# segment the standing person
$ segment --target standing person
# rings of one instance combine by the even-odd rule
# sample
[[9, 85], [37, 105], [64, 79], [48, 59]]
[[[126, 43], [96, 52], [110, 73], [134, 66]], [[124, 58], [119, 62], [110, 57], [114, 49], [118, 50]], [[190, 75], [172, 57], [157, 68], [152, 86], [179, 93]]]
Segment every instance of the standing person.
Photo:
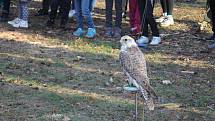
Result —
[[[121, 36], [121, 30], [122, 14], [122, 0], [105, 0], [106, 10], [106, 23], [105, 27], [106, 25], [104, 36], [107, 37], [111, 37], [120, 38]], [[115, 1], [116, 16], [114, 28], [113, 26], [112, 19], [113, 19], [112, 15], [113, 11], [113, 2]]]
[[175, 24], [174, 23], [174, 21], [172, 13], [173, 13], [174, 0], [160, 0], [161, 5], [163, 12], [163, 14], [159, 19], [155, 20], [161, 24], [161, 26], [165, 27], [168, 26]]
[[2, 15], [0, 17], [0, 22], [4, 22], [8, 21], [9, 17], [10, 8], [10, 4], [11, 0], [3, 0], [3, 6]]
[[19, 0], [19, 6], [18, 4], [19, 10], [19, 16], [13, 20], [12, 21], [8, 21], [8, 25], [9, 24], [16, 28], [28, 28], [28, 16], [29, 18], [28, 4], [30, 0]]
[[50, 5], [51, 0], [43, 0], [42, 3], [42, 8], [40, 9], [39, 10], [35, 15], [37, 16], [41, 16], [48, 15], [48, 13]]
[[131, 31], [132, 35], [136, 35], [140, 33], [141, 31], [140, 23], [141, 24], [139, 9], [138, 4], [138, 0], [129, 0], [129, 15], [130, 21]]
[[154, 4], [154, 0], [138, 0], [139, 9], [141, 18], [142, 32], [142, 36], [137, 40], [137, 44], [140, 46], [145, 46], [142, 44], [145, 44], [149, 42], [149, 37], [148, 26], [149, 24], [152, 32], [152, 38], [150, 43], [148, 44], [153, 45], [158, 45], [161, 41], [161, 39], [159, 35], [159, 31], [157, 27], [157, 25], [154, 18], [153, 11]]
[[86, 34], [85, 37], [90, 38], [94, 38], [96, 34], [96, 30], [94, 24], [91, 14], [90, 8], [91, 2], [91, 0], [75, 0], [75, 8], [77, 20], [77, 30], [73, 32], [73, 35], [77, 37], [79, 37], [83, 35], [84, 34], [83, 27], [83, 19], [86, 19], [86, 21], [88, 29]]
[[60, 6], [60, 15], [61, 19], [60, 24], [60, 28], [65, 28], [66, 26], [66, 24], [68, 20], [69, 11], [70, 11], [71, 0], [51, 0], [51, 10], [49, 16], [49, 20], [47, 22], [47, 26], [50, 27], [54, 26], [55, 21], [57, 14], [57, 12]]
[[213, 34], [211, 38], [209, 39], [214, 40], [214, 43], [208, 46], [209, 49], [215, 49], [215, 0], [208, 0], [210, 9], [211, 10], [211, 14], [212, 28]]

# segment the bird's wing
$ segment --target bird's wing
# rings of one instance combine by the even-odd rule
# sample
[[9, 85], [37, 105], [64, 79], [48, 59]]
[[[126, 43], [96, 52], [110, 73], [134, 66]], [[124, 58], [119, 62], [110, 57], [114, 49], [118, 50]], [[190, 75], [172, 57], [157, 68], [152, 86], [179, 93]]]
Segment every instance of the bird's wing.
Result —
[[136, 82], [148, 92], [151, 96], [156, 97], [157, 97], [154, 90], [153, 89], [150, 85], [149, 83], [149, 79], [147, 75], [147, 73], [146, 62], [143, 54], [139, 48], [136, 48], [132, 47], [134, 48], [129, 48], [127, 52], [122, 51], [121, 53], [120, 51], [120, 61], [123, 68]]

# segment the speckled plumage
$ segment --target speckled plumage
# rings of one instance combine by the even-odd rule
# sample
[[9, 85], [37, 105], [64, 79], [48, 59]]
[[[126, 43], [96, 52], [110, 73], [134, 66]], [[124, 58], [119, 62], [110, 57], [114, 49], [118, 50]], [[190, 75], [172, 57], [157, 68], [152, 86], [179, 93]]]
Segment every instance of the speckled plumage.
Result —
[[140, 49], [139, 49], [134, 40], [134, 39], [128, 36], [123, 36], [120, 41], [122, 45], [120, 52], [119, 58], [124, 72], [128, 79], [129, 83], [134, 85], [135, 86], [139, 89], [141, 94], [145, 100], [145, 101], [147, 105], [150, 110], [154, 110], [154, 100], [156, 97], [156, 95], [153, 89], [150, 85], [148, 76], [147, 75], [147, 71], [146, 62], [144, 56], [144, 55]]

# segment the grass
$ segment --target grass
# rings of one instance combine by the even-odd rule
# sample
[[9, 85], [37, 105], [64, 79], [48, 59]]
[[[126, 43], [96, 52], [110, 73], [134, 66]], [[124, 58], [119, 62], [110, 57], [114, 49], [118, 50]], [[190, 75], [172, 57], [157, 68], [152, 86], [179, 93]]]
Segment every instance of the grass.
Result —
[[[5, 23], [1, 23], [0, 34], [0, 72], [4, 74], [0, 76], [0, 121], [9, 121], [13, 120], [20, 121], [116, 121], [130, 121], [134, 120], [134, 95], [123, 92], [121, 88], [125, 83], [118, 59], [119, 49], [119, 40], [109, 39], [102, 37], [102, 28], [97, 28], [98, 35], [95, 39], [77, 38], [71, 37], [71, 29], [65, 30], [61, 30], [56, 27], [53, 29], [45, 28], [42, 23], [46, 17], [37, 17], [31, 16], [31, 25], [29, 29], [13, 29]], [[198, 1], [192, 4], [178, 3], [174, 10], [175, 25], [165, 28], [160, 28], [160, 32], [165, 35], [162, 39], [162, 45], [155, 47], [151, 47], [147, 50], [143, 50], [147, 61], [148, 73], [150, 78], [150, 82], [155, 89], [159, 98], [155, 111], [150, 112], [145, 107], [145, 121], [154, 121], [158, 120], [165, 121], [173, 121], [177, 120], [190, 121], [211, 121], [215, 120], [214, 103], [215, 97], [214, 82], [215, 78], [214, 74], [215, 70], [214, 57], [214, 53], [201, 53], [210, 42], [203, 39], [211, 33], [210, 27], [199, 33], [197, 22], [201, 22], [204, 9], [197, 7], [202, 5], [201, 1]], [[103, 12], [104, 3], [99, 0], [95, 16], [95, 22], [97, 26], [103, 25], [104, 19]], [[128, 29], [128, 21], [126, 18], [123, 22], [124, 32]], [[156, 5], [155, 12], [156, 17], [160, 15], [160, 7]], [[167, 86], [161, 82], [165, 80], [169, 80], [173, 83]], [[141, 113], [143, 106], [140, 98], [138, 111]], [[195, 72], [195, 74], [188, 74], [180, 72], [186, 70]], [[39, 6], [40, 2], [32, 2], [31, 7]], [[35, 12], [32, 8], [31, 15]], [[73, 27], [76, 23], [70, 23]], [[113, 82], [109, 81], [112, 77]], [[141, 120], [141, 114], [138, 119]], [[189, 12], [192, 11], [192, 16]]]

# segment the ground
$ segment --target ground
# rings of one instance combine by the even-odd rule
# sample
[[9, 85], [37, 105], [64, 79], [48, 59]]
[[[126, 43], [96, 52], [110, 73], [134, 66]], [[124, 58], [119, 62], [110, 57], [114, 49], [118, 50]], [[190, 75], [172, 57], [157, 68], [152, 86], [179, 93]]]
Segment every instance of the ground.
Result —
[[[134, 121], [134, 95], [123, 91], [122, 88], [126, 83], [123, 77], [118, 58], [120, 44], [118, 39], [109, 39], [102, 37], [104, 21], [104, 2], [100, 0], [97, 4], [94, 15], [96, 25], [98, 33], [96, 39], [76, 38], [72, 37], [71, 34], [75, 27], [75, 22], [70, 20], [70, 27], [65, 30], [59, 29], [57, 22], [55, 28], [51, 29], [44, 26], [47, 17], [36, 17], [32, 15], [36, 12], [35, 8], [39, 8], [40, 2], [32, 2], [30, 6], [30, 29], [15, 29], [11, 27], [6, 23], [0, 23], [0, 34], [0, 121]], [[213, 52], [208, 52], [206, 47], [213, 42], [203, 39], [211, 34], [211, 29], [209, 25], [204, 31], [199, 31], [199, 27], [198, 23], [203, 21], [204, 5], [204, 1], [198, 0], [189, 3], [177, 2], [174, 9], [175, 25], [165, 28], [159, 27], [162, 37], [162, 44], [156, 47], [150, 47], [142, 50], [145, 54], [151, 84], [154, 88], [159, 98], [154, 111], [149, 111], [145, 107], [145, 121], [215, 121], [215, 61], [214, 63], [215, 56]], [[128, 18], [123, 21], [123, 33], [128, 35], [129, 31]], [[155, 16], [159, 17], [161, 9], [158, 3], [155, 8]], [[143, 107], [141, 99], [139, 99], [139, 120], [141, 120], [141, 112]], [[13, 5], [11, 18], [16, 17], [16, 6]], [[162, 83], [171, 81], [169, 84]]]

